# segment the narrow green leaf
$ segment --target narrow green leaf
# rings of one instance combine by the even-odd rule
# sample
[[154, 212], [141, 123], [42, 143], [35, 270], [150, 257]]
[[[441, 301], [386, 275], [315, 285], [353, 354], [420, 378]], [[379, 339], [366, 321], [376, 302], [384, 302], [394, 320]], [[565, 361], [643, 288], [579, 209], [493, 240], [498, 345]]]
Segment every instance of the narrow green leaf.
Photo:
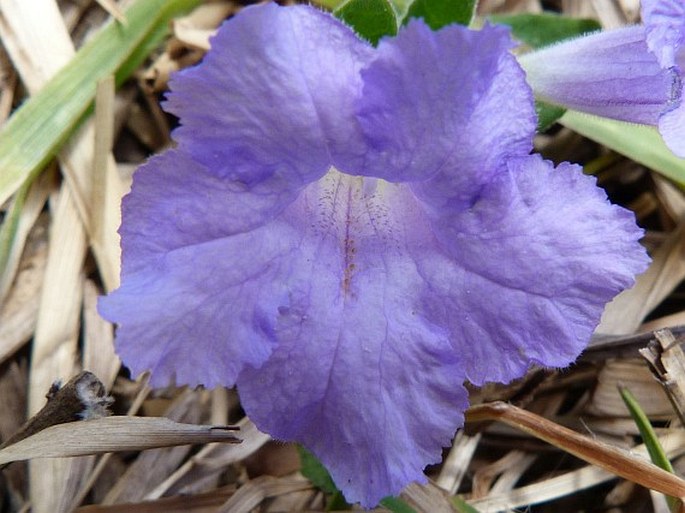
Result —
[[326, 507], [326, 511], [336, 511], [349, 510], [353, 508], [345, 499], [343, 494], [339, 490], [333, 493]]
[[566, 39], [575, 37], [602, 29], [599, 23], [590, 19], [576, 19], [549, 13], [537, 14], [497, 15], [488, 16], [488, 20], [494, 23], [507, 25], [511, 27], [514, 37], [520, 41], [534, 48], [539, 48]]
[[344, 510], [351, 509], [351, 506], [345, 501], [344, 497], [335, 484], [325, 466], [310, 452], [302, 446], [298, 446], [298, 450], [301, 466], [300, 471], [314, 486], [331, 495], [331, 497], [328, 503], [327, 511], [334, 510]]
[[394, 513], [417, 513], [415, 509], [410, 506], [404, 501], [397, 497], [386, 497], [379, 503], [383, 506]]
[[392, 36], [397, 34], [398, 28], [398, 12], [389, 0], [350, 0], [341, 4], [333, 11], [335, 15], [349, 25], [362, 37], [366, 39], [374, 45], [376, 45], [380, 38], [387, 35]]
[[144, 57], [139, 49], [148, 48], [152, 42], [159, 39], [160, 30], [166, 29], [171, 18], [199, 4], [201, 0], [139, 0], [126, 12], [127, 24], [110, 23], [79, 51], [75, 57], [38, 93], [26, 101], [7, 122], [0, 134], [0, 204], [4, 203], [25, 181], [38, 174], [76, 127], [87, 112], [94, 97], [96, 84], [102, 77], [116, 73], [119, 81], [123, 80], [123, 75], [117, 72], [126, 63], [124, 71], [129, 74]]
[[452, 499], [452, 503], [454, 506], [457, 512], [462, 513], [480, 513], [479, 510], [467, 503], [462, 497], [458, 496], [454, 496]]
[[[12, 248], [15, 245], [16, 237], [22, 210], [26, 201], [31, 182], [27, 180], [19, 189], [13, 199], [12, 205], [7, 212], [0, 228], [0, 283], [5, 283], [5, 275]], [[4, 287], [0, 285], [0, 303], [2, 302], [3, 290]]]
[[447, 25], [455, 23], [468, 26], [474, 16], [477, 0], [415, 0], [409, 8], [407, 15], [404, 19], [404, 23], [408, 22], [410, 18], [423, 18], [428, 25], [435, 31]]
[[298, 446], [298, 451], [300, 458], [301, 467], [300, 472], [316, 487], [327, 493], [334, 493], [339, 490], [334, 483], [327, 470], [319, 460], [310, 452], [302, 446]]
[[388, 509], [394, 513], [416, 513], [415, 509], [398, 497], [387, 497], [381, 501], [381, 506]]
[[679, 184], [685, 187], [685, 160], [674, 155], [666, 146], [655, 127], [634, 124], [597, 117], [575, 111], [568, 110], [559, 121], [563, 125], [631, 159], [648, 167]]
[[619, 387], [619, 391], [623, 400], [638, 428], [641, 436], [649, 454], [652, 462], [661, 468], [669, 472], [673, 473], [674, 471], [669, 459], [667, 457], [660, 444], [657, 436], [648, 418], [634, 396], [627, 387]]
[[[648, 418], [635, 398], [628, 388], [620, 386], [619, 391], [624, 402], [637, 426], [643, 441], [646, 447], [652, 463], [669, 472], [674, 474], [674, 470], [660, 443], [656, 434]], [[677, 499], [673, 497], [667, 497], [670, 509], [674, 511], [677, 504]]]

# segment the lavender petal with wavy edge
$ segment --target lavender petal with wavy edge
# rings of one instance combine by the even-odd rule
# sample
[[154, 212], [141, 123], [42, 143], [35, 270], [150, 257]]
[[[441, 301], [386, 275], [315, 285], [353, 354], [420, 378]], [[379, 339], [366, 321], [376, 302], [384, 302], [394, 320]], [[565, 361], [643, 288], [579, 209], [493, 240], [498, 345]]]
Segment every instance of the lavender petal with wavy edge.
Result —
[[182, 127], [174, 133], [179, 147], [153, 158], [135, 174], [132, 191], [123, 204], [122, 242], [123, 256], [122, 286], [99, 303], [102, 316], [118, 324], [117, 351], [135, 374], [151, 368], [153, 384], [179, 383], [238, 386], [243, 407], [260, 428], [278, 439], [302, 442], [324, 462], [347, 499], [369, 507], [413, 481], [425, 481], [423, 467], [437, 461], [460, 425], [469, 402], [462, 382], [507, 381], [522, 375], [532, 363], [562, 367], [575, 360], [598, 322], [604, 304], [633, 281], [648, 263], [632, 213], [609, 204], [602, 190], [575, 165], [557, 167], [529, 154], [535, 123], [532, 95], [511, 53], [508, 31], [488, 26], [475, 33], [457, 25], [435, 33], [416, 20], [375, 49], [358, 39], [343, 23], [308, 6], [284, 7], [269, 4], [247, 8], [221, 28], [204, 63], [176, 75], [167, 107], [181, 117]]
[[641, 13], [646, 29], [648, 47], [654, 53], [662, 68], [668, 69], [674, 66], [682, 66], [684, 61], [681, 52], [681, 48], [685, 42], [685, 4], [680, 0], [641, 0]]

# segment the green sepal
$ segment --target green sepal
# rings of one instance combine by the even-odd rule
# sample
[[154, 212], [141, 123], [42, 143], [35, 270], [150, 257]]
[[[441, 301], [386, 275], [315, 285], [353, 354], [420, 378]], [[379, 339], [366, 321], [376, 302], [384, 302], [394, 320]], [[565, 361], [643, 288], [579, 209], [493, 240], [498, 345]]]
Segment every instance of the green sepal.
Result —
[[535, 100], [535, 108], [538, 119], [537, 124], [537, 131], [541, 133], [544, 132], [563, 116], [566, 111], [565, 108], [547, 103], [540, 100]]

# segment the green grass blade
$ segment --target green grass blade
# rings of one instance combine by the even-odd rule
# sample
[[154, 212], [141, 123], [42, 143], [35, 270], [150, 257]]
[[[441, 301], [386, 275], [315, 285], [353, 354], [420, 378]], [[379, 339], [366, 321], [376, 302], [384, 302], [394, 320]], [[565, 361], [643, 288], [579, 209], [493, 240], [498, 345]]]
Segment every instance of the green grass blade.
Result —
[[458, 496], [454, 496], [452, 499], [452, 503], [457, 512], [462, 513], [480, 513], [479, 510], [467, 503], [462, 497]]
[[400, 498], [396, 497], [386, 497], [379, 503], [384, 507], [394, 513], [417, 513], [415, 509], [410, 506], [405, 501]]
[[[619, 387], [619, 391], [624, 402], [637, 426], [652, 462], [659, 467], [673, 474], [674, 470], [660, 443], [656, 434], [648, 418], [631, 392], [625, 387]], [[666, 497], [671, 511], [676, 511], [678, 500], [673, 497]]]
[[8, 210], [4, 219], [0, 227], [0, 303], [2, 303], [3, 297], [9, 286], [6, 279], [5, 274], [12, 248], [15, 243], [17, 231], [21, 214], [23, 208], [30, 188], [31, 182], [27, 180], [20, 188], [14, 198], [11, 206]]
[[564, 40], [600, 30], [601, 26], [598, 22], [592, 19], [575, 18], [549, 13], [540, 14], [525, 14], [491, 15], [486, 18], [493, 23], [508, 25], [512, 30], [514, 37], [533, 48], [540, 48]]
[[569, 110], [562, 117], [558, 122], [567, 127], [648, 167], [679, 184], [685, 187], [685, 159], [677, 157], [667, 148], [657, 130], [652, 127], [611, 120]]
[[41, 91], [26, 101], [7, 122], [0, 134], [0, 205], [4, 202], [27, 181], [38, 174], [76, 127], [91, 106], [98, 80], [110, 74], [116, 74], [120, 82], [124, 77], [118, 71], [125, 65], [125, 72], [130, 73], [143, 58], [141, 48], [149, 49], [151, 43], [159, 38], [161, 28], [166, 29], [171, 18], [199, 4], [201, 0], [139, 0], [126, 13], [128, 24], [110, 23], [79, 51], [73, 59], [49, 81]]

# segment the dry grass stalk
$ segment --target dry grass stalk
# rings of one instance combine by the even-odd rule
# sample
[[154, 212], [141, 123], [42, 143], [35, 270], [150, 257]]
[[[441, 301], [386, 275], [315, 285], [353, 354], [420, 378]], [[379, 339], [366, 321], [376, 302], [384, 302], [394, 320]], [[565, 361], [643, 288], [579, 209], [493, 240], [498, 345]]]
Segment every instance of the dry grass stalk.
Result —
[[542, 417], [508, 404], [497, 402], [473, 407], [467, 413], [467, 420], [473, 422], [488, 420], [499, 420], [537, 438], [545, 441], [587, 462], [602, 468], [616, 475], [671, 496], [678, 498], [685, 498], [685, 480], [663, 470], [645, 459], [637, 458], [627, 451], [595, 440], [552, 422]]
[[[86, 247], [85, 232], [74, 203], [72, 191], [64, 185], [53, 217], [51, 240], [34, 341], [29, 396], [29, 412], [36, 413], [43, 401], [42, 396], [56, 377], [66, 377], [73, 374], [77, 348], [82, 282], [81, 274]], [[74, 55], [74, 48], [56, 3], [51, 0], [37, 0], [33, 2], [16, 2], [4, 0], [0, 5], [5, 23], [1, 25], [9, 31], [0, 34], [17, 69], [30, 92], [35, 92]], [[52, 461], [30, 464], [31, 500], [35, 513], [54, 512], [62, 497], [76, 491], [65, 488], [74, 462]], [[67, 153], [77, 160], [86, 154], [90, 141], [82, 140]], [[36, 10], [42, 15], [35, 17]]]
[[98, 262], [98, 268], [107, 292], [119, 286], [120, 258], [121, 254], [117, 228], [120, 223], [119, 205], [125, 188], [118, 174], [112, 152], [114, 139], [115, 101], [115, 85], [113, 76], [109, 76], [98, 83], [95, 100], [94, 145], [91, 175], [90, 208], [90, 216], [88, 220], [89, 233], [94, 254]]
[[[627, 24], [629, 21], [622, 7], [617, 0], [591, 0], [589, 3], [592, 7], [596, 16], [604, 29], [613, 29], [621, 27]], [[586, 15], [582, 17], [595, 17]]]
[[[45, 392], [56, 377], [70, 376], [75, 372], [74, 364], [77, 359], [77, 346], [79, 335], [79, 320], [82, 297], [82, 269], [86, 246], [85, 234], [73, 202], [70, 188], [63, 186], [54, 216], [47, 262], [35, 335], [33, 340], [28, 408], [30, 414], [35, 413], [42, 405]], [[55, 505], [65, 496], [76, 492], [65, 488], [75, 462], [61, 460], [50, 460], [46, 462], [30, 462], [30, 472], [31, 500], [35, 513], [55, 513]]]
[[415, 483], [409, 485], [401, 492], [401, 498], [403, 499], [418, 512], [445, 513], [455, 513], [455, 510], [450, 499], [444, 491], [431, 482], [422, 486]]
[[0, 362], [4, 362], [29, 341], [35, 331], [38, 313], [39, 302], [47, 260], [47, 244], [36, 244], [25, 257], [24, 262], [25, 268], [20, 271], [14, 281], [14, 285], [7, 298], [0, 307]]
[[475, 451], [479, 444], [482, 435], [468, 436], [461, 430], [455, 437], [451, 448], [448, 455], [444, 461], [439, 475], [436, 480], [436, 485], [452, 494], [456, 493], [469, 467]]
[[622, 293], [607, 306], [597, 332], [611, 334], [629, 334], [634, 333], [644, 320], [646, 316], [674, 290], [685, 277], [685, 221], [681, 221], [678, 228], [669, 236], [665, 243], [652, 254], [652, 262], [648, 270], [637, 278], [636, 284], [633, 288]]
[[682, 348], [682, 338], [677, 340], [669, 330], [660, 330], [655, 333], [655, 338], [648, 346], [640, 352], [650, 365], [651, 370], [665, 391], [681, 421], [685, 426], [685, 353]]
[[[20, 264], [21, 258], [31, 231], [38, 219], [50, 194], [55, 188], [55, 181], [53, 172], [44, 172], [33, 184], [28, 184], [28, 189], [18, 222], [12, 246], [5, 268], [0, 276], [0, 305], [4, 302], [16, 277]], [[19, 201], [16, 196], [14, 201]]]
[[240, 8], [233, 2], [224, 1], [202, 5], [187, 16], [179, 18], [173, 22], [173, 27], [174, 35], [178, 40], [187, 45], [205, 51], [210, 48], [209, 38], [216, 32], [216, 28], [230, 15], [235, 13]]
[[124, 13], [116, 2], [112, 0], [96, 0], [99, 5], [111, 15], [119, 22], [126, 25], [126, 18]]
[[229, 499], [235, 492], [235, 486], [227, 486], [204, 493], [193, 495], [181, 495], [133, 504], [129, 503], [109, 506], [97, 505], [86, 506], [76, 509], [74, 513], [192, 513], [216, 513], [217, 509]]
[[664, 178], [658, 175], [653, 176], [655, 188], [655, 194], [658, 200], [660, 207], [668, 218], [669, 223], [685, 217], [685, 199], [680, 189]]
[[302, 490], [311, 489], [312, 485], [309, 481], [301, 477], [288, 479], [284, 478], [279, 479], [268, 476], [263, 476], [258, 478], [251, 480], [237, 491], [221, 508], [217, 510], [217, 513], [248, 513], [263, 502], [266, 499], [276, 496]]
[[177, 471], [172, 474], [162, 483], [148, 494], [145, 499], [150, 500], [159, 498], [168, 490], [182, 479], [186, 483], [202, 479], [209, 475], [215, 475], [230, 465], [246, 458], [255, 452], [270, 440], [269, 436], [259, 431], [249, 419], [245, 418], [235, 425], [240, 428], [241, 445], [210, 445], [205, 447], [181, 466]]
[[673, 413], [671, 404], [667, 396], [653, 377], [644, 361], [637, 359], [625, 359], [623, 360], [610, 361], [605, 364], [598, 375], [597, 384], [593, 392], [591, 401], [586, 410], [590, 414], [598, 416], [613, 417], [628, 417], [629, 413], [624, 403], [616, 391], [620, 385], [630, 389], [644, 409], [646, 414], [651, 417], [670, 418]]
[[[490, 492], [501, 493], [508, 492], [513, 486], [521, 475], [535, 459], [538, 456], [529, 454], [525, 452], [515, 450], [509, 452], [504, 456], [491, 464], [481, 468], [474, 474], [471, 497], [475, 499], [487, 496]], [[514, 478], [510, 475], [503, 479], [504, 476], [513, 469]], [[506, 480], [506, 486], [503, 484]], [[498, 480], [498, 476], [502, 476]]]
[[120, 361], [114, 350], [114, 335], [113, 326], [100, 317], [97, 311], [97, 300], [100, 294], [96, 285], [90, 280], [84, 281], [83, 301], [83, 368], [92, 372], [101, 379], [107, 389], [111, 389], [120, 368]]
[[[74, 497], [70, 509], [70, 511], [79, 506], [83, 501], [88, 493], [93, 487], [100, 476], [107, 466], [114, 453], [105, 453], [94, 466], [87, 479]], [[138, 380], [139, 389], [126, 415], [133, 415], [137, 414], [150, 391], [148, 386], [149, 374], [145, 373]]]
[[241, 441], [234, 433], [236, 429], [232, 427], [188, 424], [177, 423], [168, 419], [155, 417], [140, 417], [115, 416], [57, 425], [45, 429], [0, 451], [0, 464], [29, 459], [57, 458], [78, 456], [118, 451], [134, 451], [181, 445], [202, 444], [214, 442], [237, 443]]
[[[190, 446], [179, 446], [170, 450], [158, 449], [144, 452], [128, 467], [125, 473], [103, 499], [102, 504], [112, 504], [128, 502], [136, 502], [143, 499], [149, 491], [157, 486], [185, 460], [190, 450]], [[189, 390], [185, 390], [174, 400], [165, 414], [166, 418], [174, 421], [195, 424], [199, 423], [205, 405], [198, 399], [197, 394]]]
[[[580, 469], [547, 479], [537, 483], [521, 487], [505, 493], [495, 494], [491, 493], [486, 496], [468, 501], [475, 508], [494, 513], [500, 511], [524, 507], [549, 501], [570, 495], [616, 478], [614, 474], [595, 466], [587, 466]], [[676, 458], [685, 453], [685, 435], [681, 430], [662, 437], [661, 442], [669, 458]], [[644, 444], [630, 450], [632, 454], [647, 457], [647, 451]]]

